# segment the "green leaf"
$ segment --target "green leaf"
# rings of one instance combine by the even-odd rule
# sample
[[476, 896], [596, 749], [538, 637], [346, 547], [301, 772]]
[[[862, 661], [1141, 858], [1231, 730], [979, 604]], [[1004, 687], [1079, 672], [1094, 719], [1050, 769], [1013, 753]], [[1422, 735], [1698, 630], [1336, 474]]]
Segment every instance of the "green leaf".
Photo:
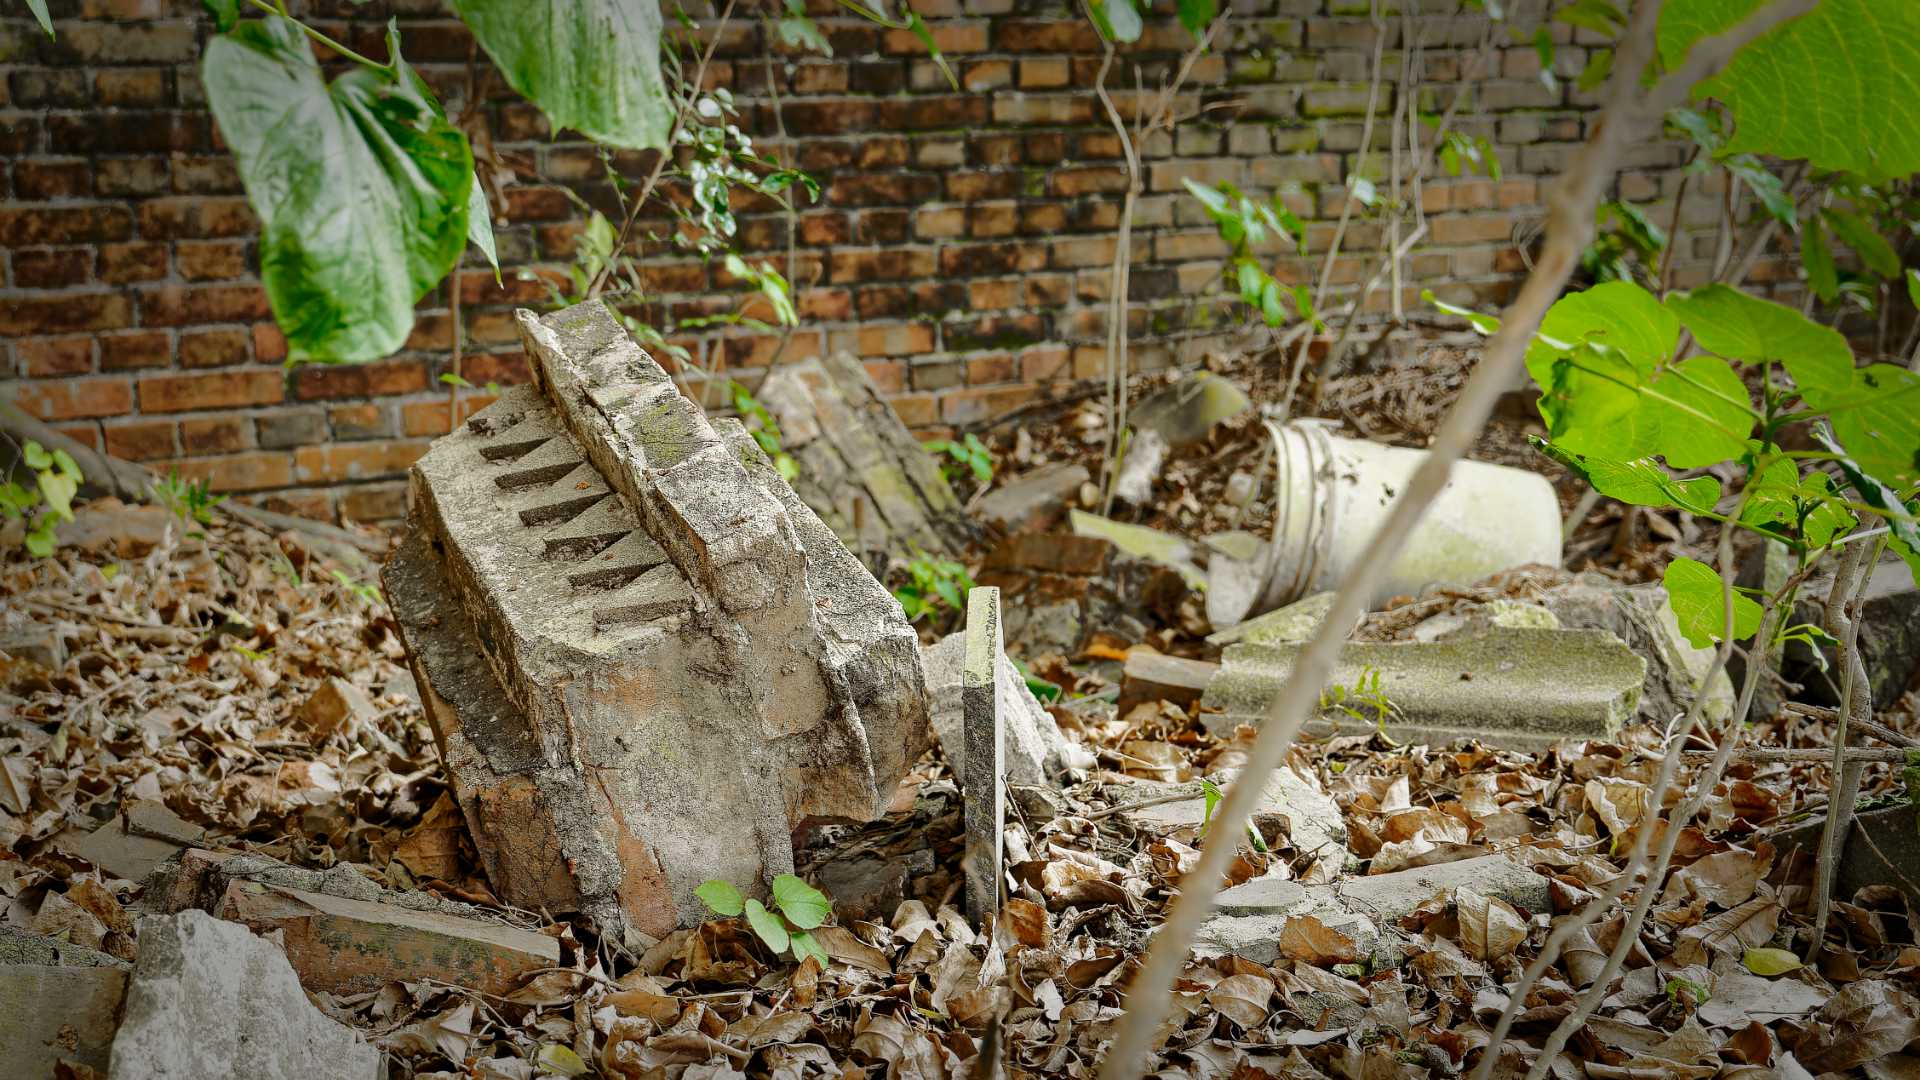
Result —
[[1218, 14], [1218, 0], [1176, 0], [1176, 11], [1178, 20], [1185, 29], [1197, 38], [1202, 35]]
[[1795, 201], [1788, 193], [1782, 180], [1750, 155], [1734, 155], [1721, 162], [1754, 193], [1771, 217], [1792, 231], [1797, 231], [1799, 226]]
[[1584, 69], [1576, 80], [1576, 87], [1583, 91], [1591, 91], [1603, 84], [1610, 75], [1613, 61], [1613, 50], [1609, 48], [1601, 48], [1593, 51]]
[[413, 304], [453, 268], [466, 242], [473, 158], [465, 136], [448, 122], [422, 82], [400, 59], [397, 32], [388, 30], [394, 70], [357, 67], [327, 86], [298, 25], [277, 16], [243, 23], [206, 45], [201, 78], [223, 137], [236, 157], [252, 206], [262, 221], [259, 245], [262, 277], [277, 320], [288, 341], [290, 361], [358, 362], [384, 357], [402, 347], [413, 325]]
[[[213, 19], [217, 32], [228, 32], [239, 20], [239, 0], [202, 0], [202, 6]], [[42, 0], [29, 0], [30, 5]]]
[[796, 927], [807, 930], [819, 927], [831, 911], [831, 904], [826, 895], [793, 874], [781, 874], [773, 880], [773, 898], [775, 907]]
[[1910, 302], [1920, 309], [1920, 270], [1908, 269], [1904, 274], [1907, 294]]
[[1692, 468], [1713, 465], [1742, 455], [1747, 450], [1747, 438], [1758, 418], [1751, 408], [1748, 392], [1740, 378], [1723, 359], [1701, 355], [1673, 365], [1658, 374], [1648, 387], [1661, 397], [1647, 399], [1643, 406], [1659, 425], [1655, 448], [1673, 468]]
[[789, 947], [789, 932], [779, 917], [770, 912], [756, 899], [747, 898], [744, 905], [744, 913], [749, 924], [761, 941], [776, 954], [783, 952]]
[[36, 441], [28, 440], [22, 448], [22, 459], [28, 467], [37, 470], [51, 469], [54, 465], [54, 460], [51, 454], [40, 444]]
[[741, 915], [744, 905], [744, 899], [738, 889], [729, 882], [719, 879], [709, 879], [696, 888], [695, 895], [711, 910], [721, 916], [731, 917]]
[[1911, 563], [1920, 553], [1920, 522], [1915, 521], [1913, 507], [1902, 500], [1897, 493], [1863, 467], [1858, 460], [1847, 455], [1840, 444], [1835, 443], [1829, 433], [1816, 424], [1814, 428], [1815, 438], [1831, 451], [1841, 455], [1835, 463], [1863, 502], [1874, 509], [1887, 520], [1891, 537]]
[[1552, 361], [1571, 354], [1569, 347], [1590, 339], [1622, 353], [1644, 377], [1650, 377], [1657, 365], [1671, 356], [1678, 342], [1679, 320], [1650, 293], [1631, 281], [1613, 281], [1561, 297], [1548, 311], [1534, 340], [1529, 344], [1525, 363], [1539, 386], [1548, 386]]
[[1920, 374], [1892, 364], [1879, 363], [1859, 370], [1845, 392], [1808, 401], [1816, 408], [1826, 410], [1834, 434], [1847, 453], [1862, 469], [1892, 486], [1909, 491], [1920, 479]]
[[1703, 38], [1718, 35], [1734, 27], [1759, 8], [1763, 0], [1668, 0], [1661, 8], [1657, 25], [1657, 46], [1662, 66], [1669, 70], [1677, 68], [1684, 60], [1693, 43]]
[[[1711, 566], [1681, 555], [1667, 566], [1663, 583], [1680, 629], [1691, 645], [1697, 648], [1709, 647], [1726, 633], [1725, 600], [1722, 578]], [[1749, 637], [1758, 630], [1763, 612], [1758, 603], [1736, 591], [1733, 595], [1733, 635], [1736, 641]]]
[[1132, 0], [1088, 0], [1088, 9], [1096, 29], [1106, 41], [1120, 43], [1130, 43], [1138, 40], [1143, 29], [1141, 17]]
[[810, 955], [824, 969], [831, 961], [825, 950], [809, 932], [797, 931], [790, 934], [790, 944], [796, 960], [803, 960]]
[[[1807, 514], [1802, 529], [1802, 540], [1809, 548], [1817, 550], [1827, 547], [1835, 537], [1850, 532], [1857, 523], [1855, 515], [1840, 502], [1829, 478], [1825, 473], [1813, 472], [1804, 479], [1803, 488], [1809, 500], [1815, 502], [1814, 508]], [[1820, 496], [1834, 496], [1824, 500]]]
[[468, 240], [480, 250], [493, 270], [496, 286], [502, 283], [501, 272], [491, 220], [491, 209], [483, 186], [476, 176], [471, 184], [468, 205]]
[[600, 143], [631, 149], [665, 148], [674, 110], [660, 67], [661, 8], [654, 0], [452, 0], [452, 6], [513, 88], [546, 112], [553, 130], [573, 129]]
[[834, 56], [830, 42], [813, 19], [805, 14], [804, 5], [798, 12], [794, 11], [795, 4], [788, 3], [789, 15], [778, 20], [776, 26], [778, 34], [783, 43], [789, 46], [816, 52], [828, 57]]
[[1585, 478], [1600, 494], [1629, 504], [1653, 507], [1673, 507], [1695, 513], [1712, 512], [1719, 499], [1722, 487], [1716, 478], [1707, 475], [1679, 481], [1652, 459], [1625, 462], [1611, 461], [1570, 453], [1547, 441], [1535, 439], [1534, 443], [1540, 450]]
[[1826, 209], [1821, 215], [1831, 228], [1835, 236], [1858, 254], [1867, 268], [1881, 278], [1890, 279], [1900, 276], [1900, 258], [1890, 243], [1868, 222], [1853, 212], [1836, 209]]
[[1718, 356], [1750, 363], [1783, 362], [1809, 403], [1819, 407], [1819, 402], [1846, 390], [1853, 381], [1853, 356], [1844, 338], [1838, 332], [1810, 321], [1795, 310], [1745, 293], [1719, 283], [1689, 292], [1669, 295], [1665, 305], [1684, 323], [1703, 349]]
[[1802, 242], [1802, 263], [1807, 272], [1809, 284], [1822, 302], [1832, 302], [1838, 294], [1838, 277], [1833, 254], [1828, 242], [1824, 225], [1817, 215], [1811, 222]]
[[39, 490], [50, 509], [61, 519], [72, 520], [71, 503], [78, 491], [79, 479], [77, 470], [72, 472], [48, 470], [39, 472], [37, 478]]
[[1743, 964], [1753, 974], [1764, 977], [1778, 976], [1804, 966], [1798, 956], [1789, 950], [1767, 947], [1748, 948], [1743, 955]]
[[[1778, 27], [1741, 49], [1718, 75], [1694, 87], [1695, 97], [1715, 97], [1727, 106], [1736, 123], [1726, 151], [1808, 160], [1816, 168], [1857, 172], [1873, 182], [1920, 172], [1920, 125], [1912, 124], [1913, 76], [1920, 68], [1920, 5], [1907, 0], [1823, 0], [1811, 12]], [[1758, 0], [1683, 0], [1667, 5], [1661, 16], [1662, 58], [1684, 50], [1702, 31], [1730, 27], [1758, 6]]]
[[27, 0], [27, 6], [45, 33], [52, 39], [56, 36], [47, 5], [46, 0]]
[[1288, 314], [1282, 300], [1282, 292], [1278, 282], [1271, 278], [1267, 278], [1260, 295], [1260, 306], [1263, 319], [1268, 327], [1280, 327], [1288, 321]]
[[49, 516], [43, 516], [35, 522], [35, 527], [24, 536], [24, 547], [32, 555], [41, 559], [52, 554], [57, 544], [56, 527], [56, 518]]

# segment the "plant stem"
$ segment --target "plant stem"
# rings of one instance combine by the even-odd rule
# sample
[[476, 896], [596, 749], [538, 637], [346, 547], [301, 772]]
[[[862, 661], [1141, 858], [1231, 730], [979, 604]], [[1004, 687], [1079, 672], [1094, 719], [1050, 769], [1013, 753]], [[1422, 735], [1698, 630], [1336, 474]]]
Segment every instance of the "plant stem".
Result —
[[324, 46], [342, 57], [365, 66], [381, 70], [392, 70], [394, 65], [391, 57], [387, 62], [377, 61], [365, 56], [337, 41], [288, 13], [283, 3], [270, 4], [260, 0], [247, 0], [251, 6], [266, 13], [284, 18], [291, 22], [313, 41]]
[[1839, 641], [1836, 658], [1842, 681], [1840, 703], [1833, 736], [1830, 807], [1822, 832], [1814, 887], [1815, 911], [1806, 963], [1815, 964], [1824, 946], [1824, 934], [1831, 910], [1833, 882], [1837, 874], [1837, 863], [1851, 825], [1865, 762], [1847, 759], [1850, 722], [1857, 712], [1871, 718], [1871, 690], [1858, 648], [1858, 614], [1856, 607], [1872, 576], [1885, 540], [1884, 536], [1871, 545], [1848, 545], [1841, 559], [1827, 600], [1826, 629]]

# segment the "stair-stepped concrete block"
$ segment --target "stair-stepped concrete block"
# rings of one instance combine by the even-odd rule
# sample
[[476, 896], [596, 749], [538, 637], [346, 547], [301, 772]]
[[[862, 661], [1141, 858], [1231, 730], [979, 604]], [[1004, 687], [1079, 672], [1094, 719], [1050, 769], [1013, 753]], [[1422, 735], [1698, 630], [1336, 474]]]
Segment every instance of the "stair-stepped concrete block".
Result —
[[807, 818], [872, 819], [883, 811], [899, 779], [928, 744], [927, 695], [916, 638], [897, 603], [791, 490], [736, 422], [711, 423], [598, 301], [543, 316], [517, 313], [535, 383], [510, 390], [424, 454], [411, 473], [410, 530], [384, 576], [426, 707], [490, 881], [511, 904], [588, 915], [657, 936], [703, 915], [694, 887], [720, 877], [753, 894], [792, 865], [791, 830]]

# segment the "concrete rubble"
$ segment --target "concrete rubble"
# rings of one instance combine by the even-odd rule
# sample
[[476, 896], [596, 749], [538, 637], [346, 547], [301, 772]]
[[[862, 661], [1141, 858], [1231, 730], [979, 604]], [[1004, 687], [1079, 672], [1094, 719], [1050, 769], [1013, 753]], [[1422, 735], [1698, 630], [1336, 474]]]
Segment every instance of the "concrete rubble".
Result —
[[1638, 719], [1663, 727], [1687, 710], [1703, 687], [1708, 697], [1702, 712], [1707, 720], [1720, 720], [1730, 713], [1734, 700], [1733, 684], [1724, 670], [1709, 684], [1704, 680], [1713, 660], [1713, 649], [1693, 647], [1682, 635], [1662, 585], [1657, 584], [1623, 587], [1604, 578], [1585, 576], [1547, 591], [1540, 602], [1564, 628], [1605, 630], [1619, 637], [1634, 653], [1648, 660], [1647, 673], [1638, 709]]
[[[1008, 782], [1023, 785], [1056, 784], [1060, 774], [1071, 768], [1085, 767], [1091, 763], [1091, 755], [1065, 737], [1051, 713], [1039, 702], [1012, 661], [1003, 654], [999, 658], [998, 679], [1003, 700], [1004, 776]], [[967, 635], [964, 631], [949, 635], [925, 651], [925, 664], [932, 701], [932, 724], [955, 775], [965, 777], [967, 748], [965, 737], [964, 693]]]
[[982, 925], [1000, 909], [1006, 816], [1005, 733], [1013, 702], [1001, 669], [1005, 662], [998, 588], [979, 586], [969, 591], [963, 673], [963, 722], [966, 768], [958, 774], [963, 778], [965, 839], [964, 869], [967, 912], [977, 925]]
[[1201, 926], [1194, 950], [1199, 957], [1232, 954], [1256, 963], [1271, 964], [1280, 957], [1279, 938], [1289, 920], [1308, 915], [1353, 940], [1359, 953], [1381, 964], [1398, 964], [1404, 956], [1405, 937], [1396, 922], [1436, 896], [1448, 898], [1463, 885], [1532, 912], [1549, 911], [1549, 881], [1513, 854], [1497, 853], [1463, 860], [1316, 885], [1270, 878], [1256, 879], [1223, 891], [1217, 899], [1215, 913]]
[[[1874, 709], [1890, 709], [1907, 690], [1920, 690], [1920, 593], [1911, 567], [1898, 557], [1883, 558], [1861, 596], [1859, 648], [1874, 694]], [[1796, 641], [1789, 649], [1785, 674], [1807, 686], [1809, 701], [1830, 706], [1839, 704], [1829, 681], [1820, 677], [1810, 647]], [[1832, 584], [1831, 576], [1814, 579], [1802, 588], [1793, 621], [1825, 625], [1824, 606]], [[1828, 665], [1834, 661], [1829, 648]]]
[[776, 368], [762, 383], [756, 395], [779, 426], [783, 449], [793, 456], [801, 471], [793, 486], [801, 498], [848, 547], [866, 556], [914, 549], [950, 554], [964, 549], [974, 530], [938, 465], [885, 402], [858, 359], [841, 352], [825, 360], [814, 358]]
[[52, 845], [63, 854], [80, 859], [117, 878], [135, 881], [142, 880], [182, 849], [199, 843], [205, 830], [180, 818], [158, 801], [135, 801], [126, 804], [114, 818], [91, 829], [71, 827], [55, 835]]
[[[1330, 858], [1336, 871], [1354, 860], [1347, 850], [1347, 830], [1338, 804], [1318, 782], [1285, 764], [1273, 771], [1263, 788], [1261, 801], [1253, 816], [1253, 825], [1266, 836], [1268, 824], [1278, 827], [1290, 845], [1298, 852], [1315, 860]], [[1148, 803], [1165, 796], [1185, 796], [1127, 811], [1124, 816], [1136, 827], [1162, 831], [1199, 830], [1206, 818], [1204, 788], [1197, 781], [1181, 784], [1150, 782], [1108, 786], [1104, 793], [1120, 804]], [[1212, 779], [1224, 791], [1235, 778], [1230, 772]]]
[[182, 1080], [205, 1077], [247, 1077], [251, 1080], [372, 1080], [382, 1074], [380, 1054], [354, 1031], [323, 1014], [311, 1004], [282, 951], [242, 926], [192, 910], [171, 916], [146, 916], [139, 921], [140, 953], [126, 988], [123, 1020], [113, 1040], [109, 1080]]
[[[1611, 633], [1598, 630], [1563, 630], [1494, 626], [1474, 634], [1432, 642], [1351, 642], [1344, 649], [1330, 682], [1355, 690], [1377, 675], [1379, 688], [1395, 710], [1383, 726], [1397, 740], [1443, 744], [1467, 738], [1514, 749], [1539, 749], [1564, 739], [1612, 738], [1636, 713], [1648, 664]], [[1244, 642], [1226, 648], [1220, 673], [1211, 681], [1202, 700], [1201, 721], [1216, 734], [1230, 734], [1239, 724], [1259, 725], [1301, 649], [1295, 644], [1266, 645]], [[1318, 729], [1373, 730], [1377, 719], [1322, 709]]]
[[1078, 463], [1053, 463], [1036, 468], [1008, 484], [992, 489], [973, 505], [972, 512], [979, 521], [1004, 533], [1043, 532], [1057, 526], [1084, 486], [1091, 483], [1090, 472]]
[[0, 1061], [5, 1063], [9, 1075], [35, 1078], [52, 1076], [62, 1060], [105, 1072], [127, 984], [127, 964], [106, 954], [0, 924]]
[[976, 582], [1001, 588], [1005, 599], [1005, 636], [1015, 651], [1030, 657], [1077, 654], [1093, 629], [1106, 630], [1132, 640], [1143, 639], [1149, 631], [1147, 616], [1164, 623], [1177, 622], [1181, 604], [1191, 596], [1196, 576], [1185, 542], [1168, 534], [1071, 511], [1072, 533], [1016, 533], [990, 552]]
[[808, 818], [868, 820], [880, 814], [928, 739], [926, 690], [917, 641], [897, 603], [790, 488], [737, 421], [709, 422], [598, 301], [543, 316], [517, 315], [535, 384], [510, 389], [413, 466], [410, 531], [383, 578], [462, 810], [493, 887], [511, 905], [573, 913], [658, 936], [705, 914], [692, 890], [707, 878], [724, 878], [752, 895], [793, 865], [791, 830]]

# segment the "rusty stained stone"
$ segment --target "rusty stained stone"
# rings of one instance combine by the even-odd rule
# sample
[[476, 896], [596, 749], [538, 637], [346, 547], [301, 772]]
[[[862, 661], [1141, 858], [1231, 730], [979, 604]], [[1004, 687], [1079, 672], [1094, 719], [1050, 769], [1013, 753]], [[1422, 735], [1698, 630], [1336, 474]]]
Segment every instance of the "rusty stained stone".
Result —
[[285, 954], [306, 989], [342, 994], [373, 991], [392, 981], [427, 977], [493, 994], [507, 994], [519, 986], [528, 972], [560, 963], [558, 940], [546, 935], [440, 913], [237, 880], [229, 885], [216, 913], [220, 918], [244, 924], [261, 935], [281, 931]]
[[509, 390], [414, 465], [411, 529], [383, 576], [458, 797], [492, 884], [508, 902], [617, 922], [657, 936], [704, 914], [693, 889], [717, 876], [753, 894], [792, 865], [791, 830], [809, 818], [869, 819], [883, 812], [896, 783], [927, 745], [927, 696], [915, 637], [896, 603], [786, 484], [736, 421], [710, 422], [598, 302], [543, 316], [517, 315], [536, 383]]

